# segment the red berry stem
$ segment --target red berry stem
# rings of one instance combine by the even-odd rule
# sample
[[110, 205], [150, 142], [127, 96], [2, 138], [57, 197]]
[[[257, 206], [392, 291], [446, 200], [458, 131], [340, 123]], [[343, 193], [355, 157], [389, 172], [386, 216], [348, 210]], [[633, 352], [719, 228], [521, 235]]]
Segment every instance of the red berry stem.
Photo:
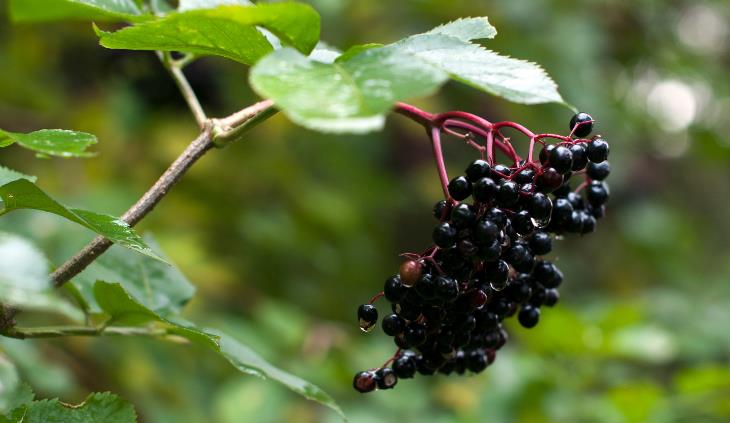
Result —
[[430, 136], [432, 143], [433, 152], [436, 163], [439, 176], [444, 195], [446, 200], [454, 201], [449, 194], [448, 186], [449, 180], [445, 165], [441, 143], [441, 128], [434, 126], [430, 126]]

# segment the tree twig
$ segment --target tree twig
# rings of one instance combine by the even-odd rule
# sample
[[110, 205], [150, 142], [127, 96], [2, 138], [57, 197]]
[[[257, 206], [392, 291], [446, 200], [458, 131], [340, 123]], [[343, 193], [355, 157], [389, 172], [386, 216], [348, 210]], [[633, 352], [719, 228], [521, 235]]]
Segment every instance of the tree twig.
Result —
[[163, 328], [147, 327], [103, 327], [99, 328], [95, 327], [57, 326], [51, 326], [49, 327], [38, 327], [28, 328], [16, 327], [6, 330], [1, 334], [7, 337], [19, 339], [44, 338], [53, 338], [69, 336], [146, 336], [159, 337], [168, 335], [168, 331]]
[[169, 73], [174, 80], [200, 128], [202, 129], [208, 120], [206, 114], [189, 82], [181, 69], [189, 62], [178, 62], [173, 60], [169, 52], [157, 52], [158, 56]]

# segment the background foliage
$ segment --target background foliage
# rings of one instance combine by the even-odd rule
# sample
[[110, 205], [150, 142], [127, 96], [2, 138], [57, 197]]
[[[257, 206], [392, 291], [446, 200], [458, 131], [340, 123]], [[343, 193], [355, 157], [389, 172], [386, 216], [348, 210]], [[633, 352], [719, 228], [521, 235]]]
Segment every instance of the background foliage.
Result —
[[[727, 220], [730, 172], [729, 81], [730, 6], [722, 1], [461, 1], [366, 2], [342, 0], [311, 0], [322, 16], [322, 38], [338, 48], [368, 42], [388, 43], [461, 16], [488, 16], [501, 33], [488, 45], [496, 51], [540, 62], [559, 83], [565, 99], [598, 118], [598, 131], [612, 141], [612, 197], [607, 218], [591, 238], [565, 240], [556, 251], [567, 276], [560, 307], [548, 311], [534, 331], [511, 327], [512, 340], [482, 377], [419, 379], [402, 383], [396, 390], [361, 397], [351, 389], [352, 373], [390, 356], [393, 349], [383, 334], [362, 335], [354, 323], [355, 307], [381, 288], [383, 280], [397, 268], [397, 252], [418, 250], [428, 242], [432, 220], [430, 209], [441, 193], [423, 129], [396, 116], [388, 119], [385, 132], [361, 136], [324, 135], [304, 130], [279, 115], [251, 132], [246, 141], [205, 157], [138, 229], [153, 231], [160, 247], [198, 289], [185, 317], [222, 329], [251, 346], [271, 362], [321, 386], [338, 401], [352, 421], [635, 422], [718, 422], [730, 420], [730, 332], [730, 225]], [[198, 132], [174, 86], [151, 53], [103, 50], [88, 23], [9, 26], [3, 14], [0, 27], [0, 129], [20, 133], [47, 127], [68, 127], [95, 134], [100, 142], [91, 148], [100, 155], [92, 160], [35, 159], [34, 153], [13, 147], [1, 150], [0, 164], [40, 177], [44, 189], [64, 204], [119, 215], [133, 202]], [[241, 375], [204, 349], [138, 338], [75, 339], [26, 341], [0, 339], [0, 372], [8, 359], [39, 396], [79, 403], [92, 391], [113, 391], [134, 404], [142, 422], [337, 421], [337, 415], [271, 382]], [[521, 106], [503, 101], [452, 82], [440, 94], [417, 103], [430, 111], [465, 109], [495, 120], [510, 119], [544, 132], [566, 132], [570, 113], [557, 105]], [[186, 70], [212, 115], [223, 115], [256, 100], [239, 65], [208, 57]], [[34, 238], [54, 263], [60, 263], [90, 239], [88, 231], [45, 214], [27, 211], [4, 216], [0, 230]], [[452, 174], [469, 162], [471, 150], [456, 144], [446, 146]]]

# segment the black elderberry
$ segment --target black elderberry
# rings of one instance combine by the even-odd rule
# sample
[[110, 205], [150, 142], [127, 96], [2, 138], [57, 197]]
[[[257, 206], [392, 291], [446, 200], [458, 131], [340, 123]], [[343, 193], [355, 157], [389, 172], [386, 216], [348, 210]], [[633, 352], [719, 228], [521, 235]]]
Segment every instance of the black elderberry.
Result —
[[580, 212], [582, 224], [581, 234], [587, 234], [595, 231], [596, 225], [596, 218], [592, 215], [584, 211]]
[[563, 274], [554, 264], [548, 261], [537, 261], [533, 270], [532, 276], [545, 287], [550, 289], [552, 288], [556, 288], [563, 282]]
[[533, 181], [535, 174], [534, 170], [529, 168], [525, 168], [519, 172], [511, 179], [520, 184], [525, 184], [530, 183]]
[[563, 198], [567, 196], [571, 191], [572, 193], [570, 182], [564, 182], [562, 185], [552, 192], [552, 195], [556, 198]]
[[412, 355], [402, 355], [395, 359], [392, 365], [392, 369], [399, 378], [404, 379], [412, 378], [416, 372], [416, 364], [414, 359]]
[[412, 346], [418, 346], [422, 344], [426, 341], [427, 335], [426, 329], [424, 325], [414, 322], [407, 325], [404, 334], [406, 341]]
[[472, 191], [472, 184], [467, 178], [463, 176], [459, 176], [451, 180], [448, 185], [448, 190], [451, 197], [457, 201], [461, 201], [467, 198], [471, 195]]
[[508, 167], [501, 164], [500, 164], [493, 166], [492, 177], [493, 179], [497, 180], [502, 179], [506, 177], [508, 177], [512, 174], [512, 170]]
[[550, 217], [552, 210], [553, 205], [551, 200], [546, 194], [537, 192], [528, 201], [527, 208], [530, 213], [536, 220], [541, 221]]
[[583, 221], [582, 217], [581, 212], [577, 211], [573, 211], [570, 217], [564, 221], [564, 227], [567, 232], [574, 233], [581, 233], [583, 229]]
[[484, 177], [489, 177], [491, 174], [491, 166], [485, 161], [480, 159], [474, 161], [466, 168], [465, 172], [468, 179], [473, 183]]
[[491, 220], [485, 219], [481, 219], [476, 225], [473, 232], [474, 238], [477, 243], [481, 245], [487, 245], [492, 243], [498, 239], [501, 230], [495, 222]]
[[526, 183], [519, 186], [518, 191], [521, 197], [521, 200], [525, 201], [532, 196], [532, 195], [534, 191], [534, 185], [531, 183]]
[[473, 225], [476, 220], [476, 214], [471, 205], [463, 203], [458, 205], [452, 210], [451, 215], [451, 223], [457, 228], [465, 228]]
[[537, 228], [533, 222], [532, 217], [527, 210], [523, 210], [513, 215], [511, 220], [511, 224], [513, 228], [519, 235], [523, 236], [527, 236], [531, 234]]
[[441, 300], [446, 301], [452, 301], [456, 299], [459, 294], [459, 286], [457, 281], [451, 278], [443, 276], [438, 276], [435, 278], [436, 284], [436, 291], [437, 295]]
[[484, 271], [483, 271], [485, 278], [490, 284], [492, 288], [496, 288], [499, 290], [503, 289], [506, 284], [509, 273], [509, 265], [503, 260], [499, 260], [492, 263], [489, 263], [484, 266]]
[[605, 205], [600, 205], [602, 206], [594, 207], [596, 206], [591, 206], [589, 207], [589, 211], [593, 217], [597, 219], [601, 219], [601, 218], [605, 217], [606, 210], [605, 209]]
[[363, 331], [368, 332], [372, 330], [377, 321], [378, 317], [378, 313], [376, 308], [371, 304], [363, 304], [359, 306], [357, 313], [359, 325]]
[[556, 305], [558, 303], [559, 299], [559, 291], [556, 289], [549, 289], [545, 291], [545, 298], [543, 304], [548, 307], [552, 307]]
[[586, 173], [588, 177], [594, 180], [603, 180], [609, 176], [610, 172], [610, 165], [608, 161], [604, 161], [596, 164], [592, 162], [587, 166]]
[[507, 217], [504, 211], [498, 208], [494, 207], [486, 212], [484, 219], [489, 220], [495, 223], [500, 230], [504, 229], [507, 223]]
[[396, 303], [401, 301], [405, 296], [407, 292], [407, 289], [402, 283], [398, 274], [387, 279], [385, 283], [383, 292], [386, 299], [392, 303]]
[[479, 202], [488, 202], [494, 199], [499, 189], [497, 185], [493, 179], [488, 177], [483, 177], [476, 181], [473, 186], [473, 195], [475, 200]]
[[583, 199], [579, 194], [574, 192], [570, 192], [566, 197], [566, 198], [571, 204], [574, 210], [580, 210], [584, 208], [585, 207], [585, 203]]
[[430, 274], [423, 274], [415, 286], [415, 290], [421, 298], [426, 300], [430, 299], [435, 298], [436, 294], [436, 285], [435, 278]]
[[398, 378], [393, 369], [386, 367], [380, 369], [376, 371], [376, 381], [378, 389], [391, 389], [397, 384]]
[[495, 240], [490, 244], [479, 248], [478, 253], [479, 257], [486, 262], [492, 262], [499, 259], [502, 253], [502, 247], [499, 241]]
[[573, 161], [572, 154], [569, 148], [562, 146], [557, 146], [549, 152], [548, 162], [549, 166], [553, 167], [559, 173], [564, 174], [570, 172], [572, 167]]
[[483, 351], [479, 350], [472, 350], [468, 355], [466, 361], [466, 366], [471, 372], [478, 373], [482, 372], [486, 368], [488, 364], [486, 355]]
[[571, 169], [574, 171], [579, 171], [584, 169], [588, 163], [588, 159], [586, 149], [584, 143], [577, 143], [569, 147], [572, 155], [573, 161]]
[[537, 231], [529, 238], [528, 243], [531, 250], [535, 255], [545, 255], [551, 252], [552, 248], [552, 239], [550, 235], [546, 232], [542, 231]]
[[564, 221], [570, 218], [573, 211], [573, 207], [571, 203], [565, 198], [557, 198], [553, 204], [552, 215], [552, 221]]
[[403, 332], [405, 328], [405, 321], [401, 317], [396, 314], [392, 314], [383, 318], [381, 325], [383, 330], [387, 335], [391, 336], [395, 336]]
[[547, 144], [549, 145], [543, 147], [539, 154], [539, 158], [540, 162], [543, 166], [547, 165], [549, 161], [550, 153], [557, 147], [553, 144]]
[[498, 203], [502, 206], [507, 207], [514, 205], [519, 199], [518, 189], [518, 185], [514, 182], [509, 180], [502, 180], [498, 186], [498, 191], [496, 195], [496, 199]]
[[353, 381], [353, 385], [356, 390], [362, 393], [366, 393], [371, 392], [375, 390], [377, 386], [376, 376], [374, 372], [368, 371], [364, 371], [356, 374]]
[[523, 306], [518, 315], [518, 320], [521, 325], [526, 328], [532, 328], [536, 326], [539, 320], [540, 316], [540, 309], [531, 305], [527, 305]]
[[535, 188], [541, 192], [549, 193], [560, 187], [563, 182], [563, 176], [555, 169], [551, 167], [542, 168], [542, 172], [536, 177]]
[[521, 243], [516, 243], [507, 250], [505, 257], [506, 261], [510, 264], [517, 270], [521, 272], [530, 272], [534, 264], [534, 257], [528, 247]]
[[449, 206], [447, 200], [441, 200], [435, 204], [433, 209], [433, 213], [434, 217], [440, 220], [448, 220], [449, 216], [449, 211], [448, 213]]
[[535, 307], [539, 307], [545, 303], [547, 296], [547, 290], [542, 284], [538, 283], [533, 283], [532, 289], [532, 293], [529, 300], [529, 304]]
[[470, 258], [476, 255], [478, 251], [478, 247], [469, 239], [463, 239], [458, 242], [457, 247], [458, 251], [466, 258]]
[[591, 116], [586, 113], [581, 112], [576, 114], [571, 118], [570, 123], [570, 129], [576, 137], [583, 138], [587, 136], [592, 132], [593, 126], [593, 120]]
[[[505, 293], [512, 302], [519, 303], [523, 303], [527, 301], [530, 297], [532, 293], [532, 290], [528, 280], [515, 280], [510, 283], [505, 290]], [[529, 278], [529, 274], [525, 276]]]
[[606, 203], [609, 197], [609, 192], [606, 184], [602, 182], [598, 181], [592, 181], [586, 189], [586, 196], [588, 201], [592, 206], [597, 207], [601, 206]]
[[610, 148], [608, 143], [604, 140], [599, 137], [594, 139], [587, 144], [587, 156], [590, 161], [595, 163], [599, 163], [605, 161], [608, 157]]
[[427, 366], [423, 356], [419, 355], [420, 356], [416, 356], [415, 363], [416, 361], [416, 367], [419, 374], [424, 375], [431, 375], [435, 373], [435, 370]]
[[456, 243], [457, 239], [458, 233], [457, 229], [448, 222], [443, 222], [435, 227], [432, 237], [434, 242], [438, 247], [443, 248], [448, 248], [452, 246]]

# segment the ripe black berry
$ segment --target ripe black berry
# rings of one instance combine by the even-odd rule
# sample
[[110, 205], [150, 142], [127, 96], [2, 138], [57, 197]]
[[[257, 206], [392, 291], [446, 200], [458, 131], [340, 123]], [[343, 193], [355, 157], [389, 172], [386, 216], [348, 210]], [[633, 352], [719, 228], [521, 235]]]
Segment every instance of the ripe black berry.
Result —
[[586, 173], [591, 179], [596, 180], [604, 180], [610, 173], [610, 165], [608, 161], [604, 161], [599, 163], [594, 163], [592, 162], [587, 166]]
[[565, 198], [557, 198], [553, 205], [552, 214], [552, 220], [560, 222], [569, 219], [573, 211], [573, 207], [571, 203]]
[[405, 296], [407, 292], [407, 288], [403, 285], [398, 274], [387, 279], [385, 283], [383, 292], [386, 299], [392, 303], [397, 303], [401, 301]]
[[597, 207], [602, 205], [606, 203], [609, 197], [608, 189], [604, 182], [594, 181], [587, 188], [587, 197], [588, 201], [592, 206]]
[[551, 214], [553, 205], [551, 200], [546, 194], [542, 193], [535, 193], [529, 200], [527, 207], [529, 212], [536, 220], [540, 221], [549, 218]]
[[362, 393], [366, 393], [371, 392], [375, 390], [377, 385], [375, 373], [369, 371], [365, 371], [356, 374], [353, 381], [353, 385], [356, 390]]
[[392, 314], [383, 318], [381, 325], [383, 330], [387, 335], [391, 336], [395, 336], [403, 332], [405, 328], [405, 321], [401, 317], [396, 314]]
[[587, 144], [587, 156], [590, 161], [595, 163], [599, 163], [605, 161], [609, 154], [609, 146], [607, 142], [601, 138], [596, 138]]
[[410, 323], [406, 328], [404, 334], [406, 340], [410, 345], [414, 346], [418, 346], [422, 344], [426, 341], [427, 334], [424, 325], [417, 323]]
[[378, 313], [376, 308], [371, 304], [363, 304], [359, 306], [357, 313], [359, 325], [363, 331], [368, 332], [372, 330], [377, 321], [378, 317]]
[[472, 184], [467, 178], [463, 176], [459, 176], [451, 180], [448, 185], [448, 190], [451, 197], [457, 201], [461, 201], [467, 198], [471, 195], [472, 191]]
[[494, 198], [498, 191], [498, 187], [492, 178], [485, 177], [476, 181], [473, 186], [473, 195], [475, 200], [479, 202], [486, 202], [490, 201]]
[[558, 287], [563, 282], [563, 274], [554, 264], [548, 261], [538, 261], [535, 265], [532, 276], [544, 286], [549, 289]]
[[456, 243], [458, 234], [457, 229], [447, 222], [444, 222], [435, 227], [432, 237], [434, 242], [438, 247], [443, 248], [448, 248], [452, 246]]
[[491, 174], [491, 166], [485, 161], [480, 159], [474, 161], [466, 168], [465, 172], [468, 179], [473, 183], [484, 177], [489, 177]]
[[501, 180], [498, 186], [498, 191], [496, 195], [496, 199], [498, 203], [502, 206], [507, 207], [514, 205], [519, 200], [518, 187], [515, 182], [508, 180]]
[[548, 144], [547, 146], [543, 147], [539, 155], [539, 160], [542, 165], [545, 166], [548, 164], [550, 155], [550, 153], [557, 147], [553, 144]]
[[376, 375], [376, 381], [378, 389], [391, 389], [397, 384], [398, 378], [395, 373], [393, 369], [386, 367], [377, 370]]
[[545, 298], [543, 304], [548, 307], [552, 307], [556, 305], [558, 303], [559, 299], [559, 291], [556, 289], [549, 289], [545, 291]]
[[570, 129], [576, 137], [583, 138], [589, 135], [593, 128], [593, 120], [591, 116], [586, 113], [576, 113], [571, 119], [570, 122]]
[[570, 149], [573, 159], [573, 163], [571, 169], [574, 171], [579, 171], [584, 169], [588, 163], [588, 159], [586, 149], [584, 143], [579, 143], [571, 146]]
[[553, 191], [559, 187], [563, 182], [563, 176], [555, 169], [551, 167], [546, 167], [548, 168], [543, 168], [542, 172], [536, 178], [535, 186], [537, 190], [545, 193], [549, 193]]
[[511, 220], [512, 226], [517, 233], [522, 236], [527, 236], [531, 234], [537, 228], [533, 222], [532, 217], [528, 211], [524, 210], [513, 215]]
[[464, 203], [461, 203], [454, 208], [451, 213], [451, 223], [457, 228], [464, 228], [469, 227], [475, 223], [476, 219], [476, 214], [472, 206]]
[[532, 328], [537, 325], [540, 317], [540, 309], [529, 305], [525, 305], [527, 306], [523, 306], [518, 315], [519, 322], [523, 327], [528, 328]]
[[567, 147], [563, 146], [557, 146], [549, 152], [548, 162], [549, 166], [553, 167], [559, 173], [564, 174], [570, 171], [572, 167], [573, 161], [572, 153]]
[[393, 362], [392, 366], [393, 370], [398, 377], [404, 379], [411, 378], [415, 375], [416, 371], [416, 364], [413, 356], [407, 355], [402, 355]]
[[534, 170], [529, 168], [525, 168], [519, 172], [514, 176], [512, 180], [520, 184], [525, 184], [530, 183], [533, 181], [535, 174]]
[[529, 240], [529, 246], [532, 252], [536, 255], [545, 255], [549, 253], [552, 249], [552, 239], [549, 234], [543, 231], [538, 231], [533, 233]]
[[492, 243], [497, 240], [500, 234], [500, 230], [498, 226], [494, 221], [486, 219], [481, 219], [476, 225], [473, 233], [475, 241], [480, 245], [488, 245]]
[[444, 301], [452, 301], [456, 299], [459, 294], [459, 287], [457, 281], [451, 278], [443, 276], [439, 276], [435, 278], [437, 296]]
[[496, 180], [503, 179], [504, 177], [508, 177], [512, 174], [512, 170], [508, 167], [501, 164], [499, 164], [493, 167], [492, 175], [492, 178]]
[[481, 350], [472, 350], [467, 357], [466, 363], [467, 367], [471, 372], [478, 373], [482, 372], [488, 366], [486, 354]]
[[507, 223], [507, 217], [504, 211], [498, 208], [494, 207], [487, 211], [484, 218], [493, 222], [497, 225], [500, 230], [504, 229]]
[[436, 219], [443, 220], [448, 220], [449, 217], [448, 212], [449, 206], [446, 200], [441, 200], [435, 204], [433, 210], [433, 214]]

